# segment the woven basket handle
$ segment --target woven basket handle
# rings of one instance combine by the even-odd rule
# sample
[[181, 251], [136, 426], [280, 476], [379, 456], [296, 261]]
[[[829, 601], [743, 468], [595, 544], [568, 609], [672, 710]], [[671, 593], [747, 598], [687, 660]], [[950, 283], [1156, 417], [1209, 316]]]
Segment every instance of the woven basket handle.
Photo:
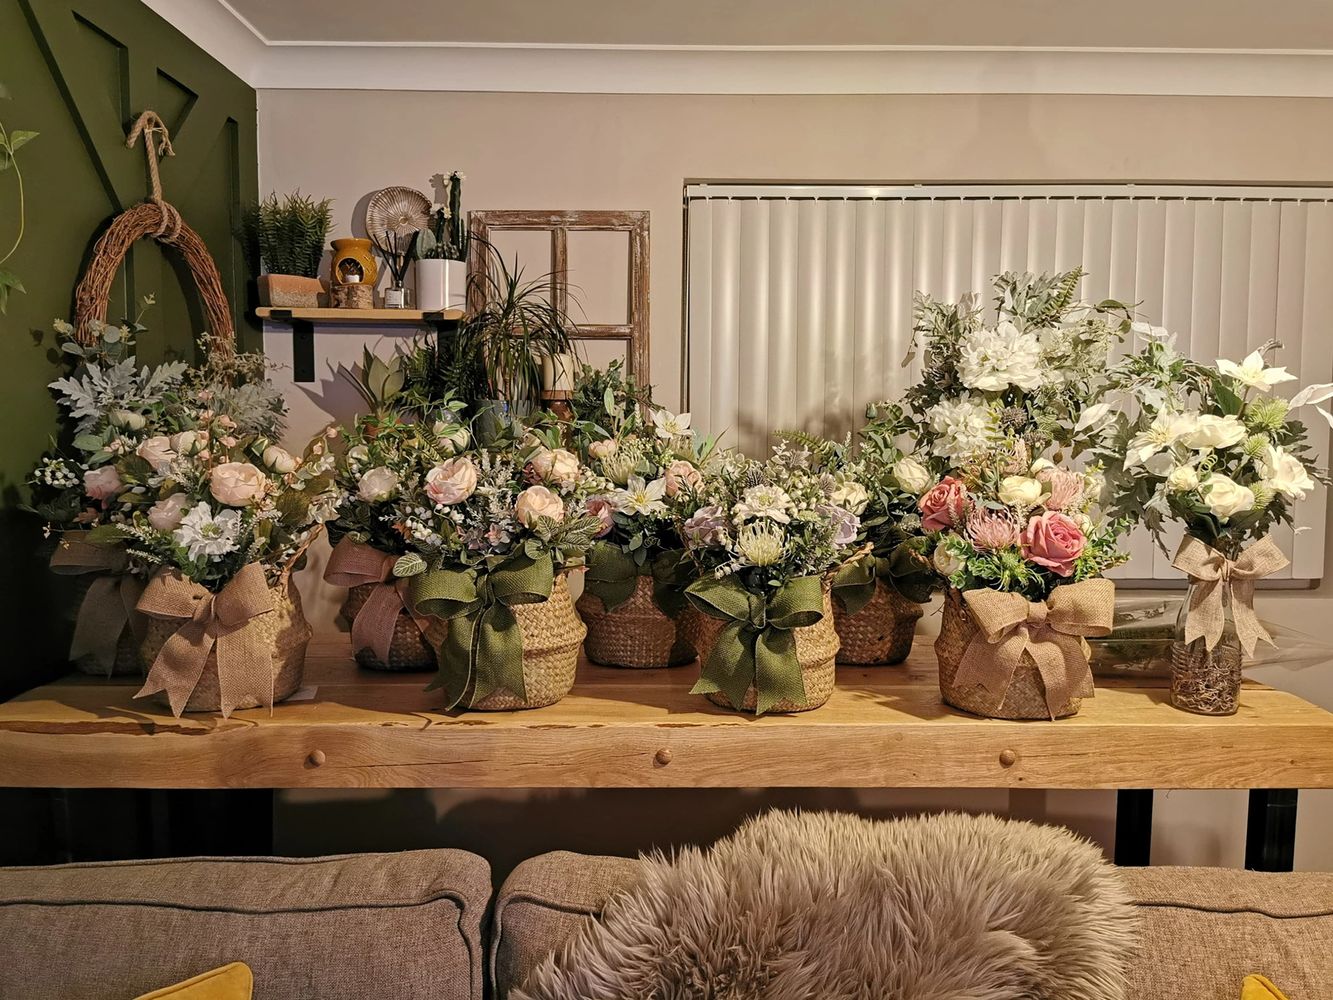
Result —
[[128, 135], [126, 146], [131, 148], [143, 135], [150, 185], [150, 197], [115, 218], [105, 233], [98, 239], [87, 267], [75, 293], [75, 335], [78, 342], [87, 345], [94, 342], [93, 323], [105, 323], [113, 283], [131, 246], [140, 239], [147, 237], [180, 252], [196, 284], [204, 310], [207, 330], [215, 339], [216, 349], [230, 355], [235, 351], [232, 315], [216, 264], [201, 238], [181, 217], [178, 209], [163, 200], [158, 165], [158, 155], [174, 156], [167, 128], [154, 111], [143, 111]]

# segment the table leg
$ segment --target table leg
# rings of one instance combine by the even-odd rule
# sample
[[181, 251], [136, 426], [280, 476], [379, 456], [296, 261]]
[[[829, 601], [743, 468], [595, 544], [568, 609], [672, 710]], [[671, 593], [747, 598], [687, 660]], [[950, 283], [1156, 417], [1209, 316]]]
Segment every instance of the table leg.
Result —
[[1118, 866], [1148, 866], [1151, 862], [1152, 820], [1154, 793], [1152, 789], [1124, 789], [1117, 792], [1116, 829], [1114, 860]]
[[292, 320], [293, 340], [293, 380], [298, 383], [311, 383], [316, 381], [315, 369], [314, 326], [312, 322], [307, 320]]
[[1245, 860], [1245, 868], [1253, 871], [1288, 872], [1293, 870], [1298, 791], [1293, 789], [1255, 789], [1250, 791]]

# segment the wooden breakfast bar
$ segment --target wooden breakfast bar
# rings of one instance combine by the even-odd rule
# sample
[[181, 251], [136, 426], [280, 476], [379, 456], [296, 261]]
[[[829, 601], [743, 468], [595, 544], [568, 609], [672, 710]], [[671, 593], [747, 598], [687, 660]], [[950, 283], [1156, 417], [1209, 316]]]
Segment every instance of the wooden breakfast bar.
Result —
[[1054, 722], [1010, 722], [972, 717], [941, 704], [931, 648], [925, 643], [900, 667], [842, 668], [830, 703], [812, 713], [754, 718], [718, 708], [689, 692], [696, 669], [629, 671], [582, 664], [573, 692], [555, 706], [521, 713], [442, 712], [439, 693], [424, 691], [429, 675], [366, 672], [355, 667], [345, 637], [312, 643], [303, 689], [294, 700], [266, 709], [175, 718], [150, 700], [135, 700], [136, 679], [69, 676], [0, 704], [0, 786], [59, 788], [219, 789], [474, 787], [801, 787], [1119, 789], [1117, 857], [1122, 863], [1146, 863], [1152, 789], [1251, 789], [1251, 867], [1289, 866], [1297, 788], [1333, 788], [1333, 714], [1289, 693], [1247, 683], [1238, 715], [1220, 718], [1191, 715], [1171, 708], [1163, 680], [1099, 679], [1097, 693], [1075, 717]]

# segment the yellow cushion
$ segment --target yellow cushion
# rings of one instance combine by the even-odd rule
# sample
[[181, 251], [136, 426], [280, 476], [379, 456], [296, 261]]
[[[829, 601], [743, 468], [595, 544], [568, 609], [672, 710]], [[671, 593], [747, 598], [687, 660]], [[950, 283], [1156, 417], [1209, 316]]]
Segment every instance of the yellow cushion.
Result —
[[184, 982], [143, 995], [136, 1000], [161, 1000], [168, 997], [177, 1000], [251, 1000], [253, 983], [251, 969], [243, 963], [236, 962], [194, 977]]
[[1260, 975], [1251, 975], [1246, 977], [1242, 985], [1241, 1000], [1287, 1000], [1284, 994], [1266, 978]]

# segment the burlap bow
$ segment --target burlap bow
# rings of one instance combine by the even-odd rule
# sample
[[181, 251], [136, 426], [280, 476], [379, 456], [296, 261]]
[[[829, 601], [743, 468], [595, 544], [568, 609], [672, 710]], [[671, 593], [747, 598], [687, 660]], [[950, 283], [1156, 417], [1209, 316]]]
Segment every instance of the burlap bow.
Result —
[[756, 690], [755, 714], [762, 714], [781, 701], [805, 702], [806, 694], [793, 629], [817, 624], [823, 616], [823, 588], [819, 577], [803, 577], [792, 580], [769, 595], [748, 591], [735, 577], [716, 578], [709, 576], [692, 583], [685, 591], [687, 598], [698, 611], [726, 622], [703, 665], [700, 676], [690, 693], [724, 693], [735, 708], [740, 708], [750, 687]]
[[1253, 606], [1256, 581], [1287, 566], [1289, 561], [1270, 537], [1266, 536], [1242, 551], [1235, 561], [1197, 538], [1185, 536], [1171, 565], [1188, 575], [1196, 585], [1191, 592], [1186, 612], [1185, 639], [1189, 643], [1201, 637], [1210, 651], [1221, 638], [1225, 622], [1223, 594], [1229, 589], [1233, 616], [1239, 640], [1247, 656], [1252, 655], [1257, 642], [1261, 640], [1275, 646], [1270, 635], [1259, 620]]
[[455, 708], [471, 692], [469, 705], [477, 703], [498, 689], [507, 689], [521, 700], [527, 699], [523, 671], [523, 636], [512, 606], [545, 601], [551, 596], [554, 584], [554, 567], [549, 553], [534, 560], [519, 554], [494, 569], [441, 569], [412, 577], [408, 598], [419, 611], [450, 621], [448, 633], [437, 653], [439, 676], [431, 686], [445, 689], [447, 708]]
[[832, 581], [832, 595], [849, 615], [856, 615], [871, 601], [879, 584], [891, 587], [907, 600], [923, 604], [930, 599], [935, 578], [913, 542], [899, 544], [886, 555], [868, 552], [844, 563]]
[[133, 611], [144, 588], [142, 582], [126, 572], [129, 557], [119, 545], [94, 544], [78, 537], [79, 533], [69, 532], [64, 535], [50, 561], [51, 571], [63, 575], [99, 574], [90, 583], [77, 613], [69, 654], [71, 661], [88, 658], [109, 675], [113, 672], [119, 641], [127, 626], [139, 637], [138, 621]]
[[1091, 673], [1081, 638], [1110, 634], [1114, 618], [1114, 585], [1110, 580], [1094, 579], [1057, 587], [1045, 603], [1031, 602], [1021, 594], [979, 589], [963, 592], [963, 599], [970, 617], [979, 631], [964, 651], [954, 683], [961, 688], [980, 687], [989, 695], [991, 710], [999, 709], [1025, 653], [1029, 655], [1041, 675], [1047, 707], [1052, 719], [1071, 698], [1092, 696]]
[[179, 718], [203, 673], [210, 653], [215, 653], [222, 715], [226, 718], [236, 705], [250, 696], [259, 695], [262, 705], [271, 709], [274, 698], [273, 650], [267, 636], [256, 625], [259, 617], [276, 609], [261, 565], [251, 563], [243, 567], [216, 595], [174, 570], [162, 570], [149, 581], [138, 603], [138, 610], [151, 618], [182, 622], [162, 646], [137, 697], [166, 691], [173, 714]]
[[334, 586], [349, 588], [364, 585], [373, 585], [373, 589], [351, 623], [351, 638], [354, 652], [369, 648], [382, 663], [388, 663], [397, 619], [400, 613], [406, 611], [424, 635], [427, 626], [426, 619], [417, 615], [408, 594], [410, 581], [406, 579], [394, 580], [392, 570], [397, 558], [372, 547], [344, 537], [333, 550], [325, 570], [324, 579]]
[[589, 553], [587, 571], [584, 578], [584, 589], [601, 599], [605, 609], [609, 614], [633, 597], [640, 575], [648, 575], [652, 577], [654, 603], [667, 617], [676, 618], [685, 606], [684, 588], [693, 577], [693, 565], [682, 550], [667, 550], [659, 552], [652, 560], [640, 565], [636, 558], [615, 542], [597, 541]]

